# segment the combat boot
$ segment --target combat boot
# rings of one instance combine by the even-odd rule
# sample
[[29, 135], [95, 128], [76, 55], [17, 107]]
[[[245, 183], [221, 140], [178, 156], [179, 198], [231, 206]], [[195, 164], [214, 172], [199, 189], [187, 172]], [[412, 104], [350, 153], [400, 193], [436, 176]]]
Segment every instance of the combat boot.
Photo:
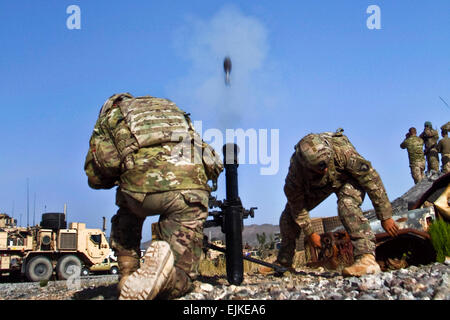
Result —
[[138, 269], [126, 279], [121, 290], [119, 300], [151, 300], [155, 298], [165, 286], [173, 272], [174, 268], [174, 256], [168, 243], [164, 241], [153, 241], [143, 257], [144, 261]]
[[178, 298], [186, 294], [194, 289], [194, 286], [190, 277], [182, 270], [180, 268], [174, 267], [171, 272], [165, 285], [161, 290], [156, 299], [161, 299], [166, 300]]
[[259, 267], [258, 271], [263, 274], [266, 272], [274, 272], [274, 276], [278, 277], [282, 277], [285, 273], [286, 272], [295, 273], [296, 271], [292, 263], [291, 259], [289, 263], [287, 259], [280, 258], [280, 256], [278, 256], [278, 257], [273, 264], [278, 265], [285, 268], [287, 270], [283, 272], [269, 267]]
[[139, 268], [139, 260], [137, 257], [129, 256], [118, 256], [117, 259], [119, 267], [120, 277], [117, 287], [119, 295], [122, 288], [124, 283], [129, 276]]
[[376, 274], [381, 272], [380, 266], [377, 263], [373, 254], [364, 254], [357, 257], [355, 262], [351, 266], [347, 267], [342, 270], [342, 275], [345, 276], [357, 276], [357, 277], [368, 274]]

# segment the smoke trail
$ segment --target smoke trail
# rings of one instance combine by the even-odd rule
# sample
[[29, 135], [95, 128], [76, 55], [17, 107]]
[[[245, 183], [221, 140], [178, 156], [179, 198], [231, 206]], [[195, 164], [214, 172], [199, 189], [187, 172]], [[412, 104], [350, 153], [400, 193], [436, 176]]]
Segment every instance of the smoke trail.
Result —
[[[211, 120], [212, 124], [222, 130], [226, 128], [235, 128], [249, 125], [244, 122], [265, 110], [274, 106], [278, 102], [271, 82], [276, 78], [274, 68], [268, 67], [267, 58], [269, 50], [268, 35], [266, 28], [258, 19], [244, 14], [234, 6], [225, 6], [209, 19], [204, 20], [191, 17], [180, 28], [176, 34], [175, 41], [175, 49], [190, 63], [190, 69], [185, 77], [176, 81], [168, 89], [169, 95], [173, 100], [193, 113], [196, 120]], [[233, 64], [230, 87], [224, 84], [223, 61], [225, 56], [230, 56]]]

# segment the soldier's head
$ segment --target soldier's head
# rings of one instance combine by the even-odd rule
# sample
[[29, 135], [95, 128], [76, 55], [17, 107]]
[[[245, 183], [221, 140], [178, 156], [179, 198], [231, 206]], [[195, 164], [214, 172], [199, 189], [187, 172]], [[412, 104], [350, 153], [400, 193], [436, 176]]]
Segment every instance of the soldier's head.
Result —
[[411, 127], [408, 132], [409, 134], [409, 136], [416, 136], [417, 132], [416, 128], [415, 127]]
[[426, 121], [424, 124], [425, 129], [426, 128], [430, 128], [431, 130], [432, 126], [432, 123], [430, 121]]
[[312, 170], [317, 173], [321, 174], [325, 174], [327, 172], [329, 164], [332, 158], [333, 152], [329, 142], [325, 139], [316, 134], [309, 134], [299, 141], [296, 147], [296, 153], [301, 163], [306, 167]]
[[441, 129], [441, 136], [443, 137], [447, 137], [448, 135], [448, 131], [445, 129]]

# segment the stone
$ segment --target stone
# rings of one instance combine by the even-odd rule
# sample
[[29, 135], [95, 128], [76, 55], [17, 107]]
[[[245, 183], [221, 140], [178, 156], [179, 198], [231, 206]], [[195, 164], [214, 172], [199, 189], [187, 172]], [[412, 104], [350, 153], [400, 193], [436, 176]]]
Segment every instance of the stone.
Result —
[[200, 289], [204, 291], [209, 292], [213, 290], [214, 288], [211, 284], [205, 283], [203, 283], [200, 285]]

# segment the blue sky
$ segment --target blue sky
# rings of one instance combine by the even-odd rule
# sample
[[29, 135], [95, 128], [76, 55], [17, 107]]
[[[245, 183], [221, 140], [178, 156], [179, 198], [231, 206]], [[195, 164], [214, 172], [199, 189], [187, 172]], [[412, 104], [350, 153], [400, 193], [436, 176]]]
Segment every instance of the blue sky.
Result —
[[[450, 110], [438, 97], [450, 102], [450, 1], [422, 1], [226, 1], [108, 1], [18, 0], [0, 2], [0, 86], [3, 136], [0, 160], [0, 211], [12, 214], [25, 225], [27, 221], [27, 178], [29, 178], [29, 219], [32, 224], [36, 193], [36, 223], [43, 212], [61, 211], [67, 202], [68, 221], [85, 221], [89, 227], [100, 227], [102, 215], [109, 220], [115, 213], [114, 190], [98, 191], [89, 189], [83, 167], [89, 139], [101, 105], [112, 93], [129, 92], [135, 95], [150, 95], [170, 98], [192, 115], [193, 120], [202, 121], [203, 130], [210, 128], [279, 129], [279, 169], [276, 175], [260, 175], [261, 165], [241, 165], [239, 173], [241, 198], [245, 206], [258, 206], [256, 216], [245, 224], [277, 223], [286, 200], [282, 189], [293, 147], [300, 138], [311, 132], [333, 131], [341, 126], [360, 153], [370, 161], [380, 174], [391, 201], [412, 187], [406, 151], [400, 149], [399, 145], [409, 127], [414, 126], [421, 132], [424, 121], [431, 121], [436, 129], [449, 120]], [[374, 4], [381, 8], [381, 30], [369, 30], [366, 25], [368, 6]], [[65, 24], [70, 15], [65, 11], [72, 4], [81, 8], [81, 30], [69, 30]], [[311, 212], [311, 217], [337, 215], [335, 195]], [[223, 85], [222, 60], [229, 53], [233, 62], [231, 88]], [[157, 218], [149, 218], [145, 225], [144, 240], [150, 238], [150, 224]], [[223, 197], [224, 181], [221, 177], [219, 197]], [[371, 208], [370, 201], [366, 200], [362, 208]]]

